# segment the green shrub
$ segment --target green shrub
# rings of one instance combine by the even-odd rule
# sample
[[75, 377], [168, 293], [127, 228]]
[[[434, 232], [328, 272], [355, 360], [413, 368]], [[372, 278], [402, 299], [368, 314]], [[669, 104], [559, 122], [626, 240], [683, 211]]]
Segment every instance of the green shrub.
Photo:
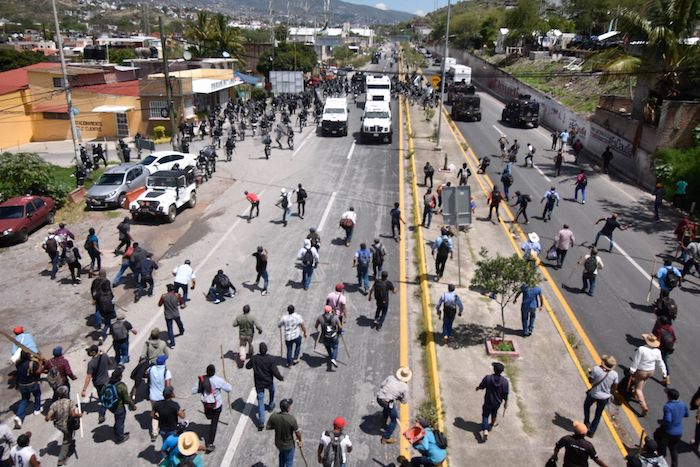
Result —
[[4, 153], [0, 154], [0, 191], [3, 199], [19, 195], [32, 194], [52, 197], [56, 203], [57, 207], [61, 207], [65, 202], [66, 197], [72, 186], [61, 178], [57, 172], [60, 168], [45, 161], [36, 153]]
[[251, 99], [255, 101], [262, 101], [266, 100], [268, 96], [268, 92], [265, 89], [261, 88], [253, 88], [251, 92]]
[[664, 185], [667, 196], [672, 197], [675, 192], [675, 183], [683, 178], [688, 183], [687, 192], [687, 198], [688, 206], [694, 201], [700, 204], [700, 160], [700, 146], [696, 146], [688, 149], [683, 149], [669, 148], [658, 151], [654, 156], [655, 160], [657, 181]]
[[162, 139], [166, 134], [166, 130], [165, 126], [157, 126], [153, 128], [154, 135], [154, 139], [159, 140], [157, 139]]

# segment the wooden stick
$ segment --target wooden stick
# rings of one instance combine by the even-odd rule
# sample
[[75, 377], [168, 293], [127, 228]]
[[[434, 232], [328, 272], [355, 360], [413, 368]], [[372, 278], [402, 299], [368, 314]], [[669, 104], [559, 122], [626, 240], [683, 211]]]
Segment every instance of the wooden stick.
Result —
[[78, 412], [80, 416], [80, 435], [82, 439], [84, 436], [83, 422], [82, 413], [81, 402], [80, 397], [80, 393], [76, 391], [77, 406]]
[[39, 354], [34, 352], [26, 346], [18, 341], [8, 333], [0, 330], [0, 335], [4, 336], [19, 348], [23, 351], [27, 352], [29, 355], [38, 358], [40, 358]]
[[314, 347], [314, 351], [315, 350], [320, 339], [322, 333], [320, 332], [322, 331], [318, 331], [317, 337], [315, 341]]
[[646, 298], [646, 302], [649, 303], [652, 289], [653, 285], [654, 275], [655, 266], [656, 262], [656, 256], [654, 256], [653, 260], [652, 269], [649, 286], [648, 291]]
[[[223, 345], [220, 344], [220, 353], [222, 364], [222, 373], [225, 381], [226, 380], [227, 381], [225, 366], [225, 361], [223, 351]], [[232, 410], [230, 396], [230, 392], [226, 392], [229, 412]]]
[[308, 467], [308, 463], [302, 447], [300, 446], [299, 445], [299, 449], [303, 460], [306, 467]]
[[282, 329], [283, 328], [279, 327], [280, 345], [280, 354], [282, 357], [283, 353], [283, 338]]
[[340, 338], [343, 344], [343, 346], [346, 352], [348, 359], [352, 358], [351, 357], [347, 346], [343, 335], [341, 334], [340, 333]]

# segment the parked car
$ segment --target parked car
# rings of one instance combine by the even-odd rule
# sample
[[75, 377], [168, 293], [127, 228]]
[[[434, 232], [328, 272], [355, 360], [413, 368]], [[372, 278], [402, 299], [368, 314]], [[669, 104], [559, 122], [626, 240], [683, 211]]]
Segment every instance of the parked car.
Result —
[[26, 242], [30, 233], [37, 229], [45, 224], [50, 224], [54, 222], [55, 212], [55, 204], [52, 198], [47, 197], [27, 195], [28, 196], [20, 196], [11, 198], [0, 204], [0, 241], [5, 242]]
[[131, 202], [129, 208], [134, 220], [147, 216], [163, 218], [170, 223], [175, 221], [178, 210], [184, 206], [192, 208], [196, 205], [196, 188], [194, 167], [189, 166], [182, 169], [163, 171], [159, 171], [151, 175], [148, 180], [147, 190], [135, 200]]
[[183, 169], [188, 166], [195, 166], [195, 157], [191, 154], [174, 151], [158, 151], [152, 153], [138, 163], [147, 168], [149, 173], [152, 174], [158, 171], [171, 170], [178, 168]]
[[149, 172], [143, 165], [135, 163], [126, 163], [118, 166], [108, 168], [97, 181], [88, 191], [86, 195], [86, 204], [88, 208], [123, 207], [128, 192], [145, 186], [148, 178]]

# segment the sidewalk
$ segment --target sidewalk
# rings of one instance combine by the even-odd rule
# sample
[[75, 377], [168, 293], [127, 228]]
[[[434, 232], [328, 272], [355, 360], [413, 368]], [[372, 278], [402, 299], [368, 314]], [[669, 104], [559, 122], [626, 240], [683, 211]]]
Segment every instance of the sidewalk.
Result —
[[[513, 247], [499, 224], [476, 220], [486, 217], [488, 209], [485, 197], [474, 175], [470, 178], [471, 193], [477, 203], [477, 211], [470, 231], [460, 232], [462, 284], [457, 291], [465, 306], [464, 316], [456, 318], [453, 337], [448, 346], [438, 345], [437, 355], [447, 434], [450, 441], [449, 458], [452, 465], [470, 465], [470, 461], [490, 465], [543, 465], [551, 455], [555, 443], [561, 437], [572, 432], [572, 420], [582, 420], [586, 387], [547, 311], [540, 312], [534, 334], [525, 340], [521, 337], [519, 303], [506, 310], [506, 335], [519, 345], [520, 358], [505, 360], [505, 374], [510, 381], [511, 391], [507, 413], [502, 417], [485, 444], [479, 438], [483, 392], [473, 391], [484, 376], [492, 372], [491, 363], [498, 359], [485, 355], [485, 337], [500, 333], [500, 309], [494, 301], [468, 289], [480, 248], [487, 248], [490, 254], [508, 256], [514, 253]], [[441, 139], [444, 152], [434, 152], [434, 143], [428, 139], [436, 121], [426, 122], [419, 107], [410, 108], [415, 142], [415, 163], [418, 174], [422, 179], [422, 168], [427, 160], [436, 168], [442, 167], [444, 154], [449, 154], [449, 163], [460, 166], [463, 161], [459, 147], [448, 126], [443, 122]], [[435, 267], [430, 254], [430, 243], [439, 236], [442, 217], [436, 214], [430, 228], [424, 230], [431, 308], [450, 283], [458, 284], [457, 248], [455, 236], [454, 260], [448, 261], [443, 279], [439, 282], [433, 282]], [[606, 424], [602, 421], [593, 441], [601, 459], [610, 465], [622, 465], [621, 454]], [[446, 180], [457, 184], [456, 173], [445, 173], [435, 170], [434, 189]], [[436, 342], [441, 342], [440, 333], [442, 325], [433, 309], [433, 324]], [[419, 184], [418, 188], [420, 200], [426, 188]], [[543, 292], [548, 295], [547, 284], [542, 283]]]

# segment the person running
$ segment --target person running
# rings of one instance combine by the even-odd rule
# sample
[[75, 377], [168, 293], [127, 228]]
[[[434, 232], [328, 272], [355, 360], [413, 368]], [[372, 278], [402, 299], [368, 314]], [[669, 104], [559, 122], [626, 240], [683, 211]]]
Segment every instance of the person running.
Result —
[[346, 420], [342, 417], [336, 417], [333, 421], [333, 431], [324, 431], [321, 435], [317, 452], [317, 457], [318, 463], [325, 467], [344, 467], [347, 465], [348, 457], [353, 448], [352, 443], [348, 435], [343, 432], [347, 424]]
[[179, 331], [179, 335], [183, 335], [185, 330], [181, 319], [179, 310], [185, 308], [186, 305], [182, 297], [175, 289], [175, 285], [171, 284], [166, 285], [167, 292], [160, 297], [158, 305], [163, 307], [168, 337], [168, 344], [170, 348], [175, 348], [175, 336], [173, 326], [176, 322]]
[[422, 227], [429, 228], [432, 220], [433, 211], [436, 205], [436, 201], [435, 197], [432, 193], [431, 188], [428, 188], [423, 196], [424, 205], [423, 210]]
[[263, 248], [263, 246], [258, 246], [256, 252], [252, 253], [252, 255], [256, 260], [256, 273], [255, 286], [258, 287], [259, 282], [262, 277], [263, 281], [263, 287], [261, 290], [261, 295], [265, 295], [268, 293], [269, 277], [267, 270], [269, 255], [266, 249]]
[[562, 229], [558, 231], [554, 239], [554, 247], [555, 245], [557, 255], [555, 269], [560, 269], [562, 266], [569, 249], [573, 248], [575, 245], [575, 237], [568, 224], [563, 224]]
[[215, 449], [215, 442], [219, 420], [222, 410], [223, 404], [222, 391], [229, 393], [232, 391], [232, 386], [225, 380], [215, 374], [216, 370], [214, 364], [209, 364], [206, 368], [205, 375], [198, 376], [198, 382], [192, 389], [192, 394], [199, 394], [204, 410], [204, 415], [210, 422], [210, 426], [206, 438], [206, 452], [211, 454]]
[[640, 416], [645, 417], [649, 409], [644, 396], [643, 389], [646, 381], [653, 375], [658, 366], [661, 370], [663, 378], [662, 384], [666, 384], [668, 380], [667, 370], [659, 349], [660, 345], [660, 341], [653, 334], [645, 333], [641, 335], [645, 344], [637, 348], [629, 369], [631, 375], [630, 383], [634, 385], [634, 393], [640, 405], [641, 411]]
[[510, 206], [514, 207], [519, 206], [517, 213], [512, 223], [518, 223], [521, 213], [524, 217], [526, 226], [529, 223], [529, 219], [527, 215], [527, 209], [528, 203], [532, 201], [531, 195], [526, 194], [522, 194], [520, 191], [516, 191], [516, 202]]
[[[165, 390], [172, 387], [172, 375], [166, 364], [168, 357], [167, 355], [161, 355], [156, 358], [155, 364], [149, 367], [145, 374], [148, 382], [148, 398], [151, 404], [152, 411], [155, 411], [157, 404], [165, 399]], [[150, 429], [151, 442], [154, 442], [159, 434], [163, 434], [163, 429], [160, 425], [160, 417], [151, 416], [151, 431]], [[167, 432], [163, 438], [167, 438]]]
[[311, 246], [315, 248], [317, 252], [320, 252], [321, 239], [320, 236], [314, 227], [310, 227], [312, 228], [309, 228], [309, 233], [306, 238], [311, 241]]
[[[444, 273], [444, 269], [448, 258], [453, 258], [453, 244], [448, 230], [446, 227], [442, 227], [440, 236], [432, 243], [431, 254], [434, 259], [435, 257], [435, 265], [436, 273], [435, 280], [439, 281], [442, 277]], [[437, 257], [436, 253], [437, 250]]]
[[81, 283], [80, 275], [82, 267], [80, 263], [82, 256], [81, 256], [78, 248], [74, 244], [72, 240], [68, 240], [66, 243], [65, 256], [64, 255], [65, 261], [69, 269], [73, 286], [76, 286]]
[[497, 417], [499, 409], [502, 403], [504, 415], [508, 405], [509, 387], [509, 382], [507, 378], [501, 375], [506, 368], [501, 362], [493, 362], [492, 365], [494, 373], [483, 378], [480, 384], [476, 387], [476, 391], [485, 390], [484, 402], [482, 408], [482, 421], [480, 434], [482, 441], [486, 441], [490, 432], [496, 424]]
[[302, 279], [301, 283], [304, 290], [308, 290], [312, 279], [313, 273], [319, 262], [319, 256], [316, 248], [311, 245], [311, 240], [307, 239], [304, 239], [302, 248], [297, 253], [297, 259], [301, 260], [302, 272]]
[[117, 226], [119, 243], [114, 251], [114, 255], [117, 256], [123, 247], [127, 250], [131, 245], [132, 241], [132, 237], [130, 232], [131, 226], [131, 219], [128, 217], [124, 217], [122, 222]]
[[361, 288], [366, 295], [369, 289], [369, 269], [372, 259], [372, 252], [367, 247], [365, 243], [361, 243], [360, 248], [355, 252], [352, 267], [356, 268], [357, 276], [358, 288]]
[[153, 420], [157, 420], [160, 437], [164, 443], [170, 435], [177, 432], [180, 419], [185, 419], [185, 410], [174, 400], [175, 396], [174, 387], [168, 386], [162, 390], [162, 399], [154, 403], [150, 414]]
[[556, 148], [558, 140], [558, 134], [556, 131], [552, 131], [550, 135], [551, 139], [551, 145], [550, 150], [554, 151]]
[[369, 291], [368, 301], [372, 301], [372, 295], [375, 295], [376, 304], [376, 308], [374, 320], [370, 327], [375, 328], [378, 332], [382, 327], [388, 311], [389, 301], [389, 292], [395, 294], [396, 290], [392, 282], [388, 280], [388, 272], [384, 270], [381, 274], [381, 278], [376, 280]]
[[114, 415], [114, 424], [113, 428], [115, 439], [115, 444], [121, 444], [129, 439], [129, 432], [125, 432], [124, 428], [126, 416], [126, 406], [131, 411], [135, 411], [136, 407], [129, 394], [126, 384], [121, 381], [124, 368], [120, 366], [115, 369], [108, 381], [102, 388], [99, 394], [100, 404], [111, 411]]
[[604, 268], [604, 264], [598, 253], [597, 247], [593, 246], [590, 249], [588, 254], [578, 260], [577, 264], [583, 264], [582, 281], [582, 287], [581, 291], [592, 297], [594, 293], [598, 274]]
[[389, 375], [381, 384], [376, 396], [377, 402], [382, 409], [382, 427], [384, 430], [381, 439], [381, 444], [395, 444], [398, 440], [392, 437], [398, 423], [399, 411], [398, 403], [406, 403], [406, 399], [408, 394], [408, 383], [412, 377], [412, 371], [407, 367], [399, 367], [395, 374]]
[[41, 465], [36, 452], [30, 445], [31, 436], [32, 436], [31, 432], [27, 432], [17, 437], [17, 444], [11, 448], [9, 455], [13, 466], [31, 467], [38, 467]]
[[140, 279], [136, 293], [136, 297], [135, 302], [139, 300], [144, 294], [148, 295], [149, 297], [153, 295], [154, 286], [153, 271], [159, 269], [157, 262], [153, 258], [153, 253], [147, 252], [144, 259], [141, 261], [140, 268]]
[[510, 188], [514, 181], [512, 173], [504, 171], [500, 179], [503, 186], [503, 192], [505, 196], [504, 198], [507, 202], [509, 199], [509, 192]]
[[425, 165], [423, 169], [424, 173], [424, 186], [428, 188], [428, 181], [430, 181], [430, 186], [429, 188], [433, 189], [433, 184], [434, 168], [428, 160]]
[[586, 191], [588, 180], [584, 170], [582, 168], [578, 174], [574, 183], [575, 187], [574, 200], [578, 202], [578, 195], [581, 191], [582, 199], [582, 204], [586, 204]]
[[395, 241], [399, 241], [401, 234], [401, 222], [405, 225], [405, 221], [402, 217], [400, 207], [400, 203], [395, 202], [393, 207], [390, 212], [392, 236]]
[[68, 361], [63, 355], [63, 350], [61, 346], [57, 346], [52, 350], [53, 358], [45, 362], [43, 371], [47, 374], [47, 380], [54, 392], [52, 399], [52, 401], [56, 401], [58, 399], [57, 392], [58, 388], [65, 387], [68, 392], [68, 397], [70, 397], [70, 380], [77, 380]]
[[448, 284], [448, 291], [443, 293], [440, 297], [435, 307], [438, 318], [443, 318], [443, 323], [442, 336], [443, 344], [447, 344], [452, 334], [454, 320], [457, 313], [461, 316], [464, 308], [461, 300], [455, 292], [455, 284]]
[[605, 223], [601, 230], [597, 234], [593, 246], [597, 246], [598, 241], [602, 235], [610, 241], [609, 253], [610, 251], [611, 253], [614, 247], [613, 234], [616, 228], [622, 231], [626, 230], [631, 226], [629, 225], [620, 223], [618, 220], [618, 214], [612, 213], [610, 217], [598, 219], [595, 223], [596, 225], [604, 221]]
[[327, 371], [333, 371], [333, 367], [338, 367], [337, 361], [337, 357], [339, 342], [339, 337], [342, 332], [342, 324], [338, 316], [333, 312], [333, 308], [329, 305], [325, 305], [323, 313], [317, 317], [314, 327], [318, 332], [320, 328], [320, 333], [316, 341], [323, 339], [323, 343], [328, 355], [327, 367]]
[[91, 227], [85, 242], [84, 246], [90, 258], [90, 264], [88, 273], [88, 277], [92, 277], [96, 273], [101, 270], [101, 259], [102, 253], [99, 247], [99, 240], [95, 232], [95, 229]]
[[115, 353], [115, 360], [118, 366], [129, 362], [129, 333], [137, 335], [137, 330], [133, 328], [132, 324], [126, 320], [126, 315], [121, 312], [117, 315], [116, 320], [112, 323], [110, 331], [113, 339], [113, 346]]
[[59, 240], [55, 233], [54, 229], [50, 229], [47, 236], [42, 243], [42, 247], [49, 257], [51, 263], [51, 267], [50, 276], [51, 280], [55, 280], [59, 267], [60, 258], [59, 245]]
[[250, 204], [250, 209], [247, 222], [249, 223], [253, 217], [253, 212], [255, 209], [255, 217], [259, 217], [259, 208], [260, 200], [257, 194], [248, 191], [244, 191], [244, 195]]
[[560, 450], [564, 448], [565, 452], [563, 466], [583, 466], [588, 465], [588, 459], [592, 460], [601, 467], [607, 467], [606, 463], [600, 459], [592, 443], [585, 439], [588, 430], [585, 424], [579, 421], [573, 421], [573, 435], [567, 435], [559, 439], [555, 445], [552, 459], [556, 462]]
[[[615, 369], [617, 364], [616, 360], [613, 356], [603, 355], [600, 365], [588, 370], [588, 380], [592, 387], [586, 393], [586, 397], [583, 405], [584, 415], [584, 423], [588, 429], [588, 437], [593, 438], [597, 429], [606, 406], [613, 396], [617, 389], [619, 377]], [[591, 408], [595, 404], [595, 411], [592, 421], [590, 416]]]
[[76, 423], [80, 424], [79, 418], [82, 417], [82, 412], [78, 411], [77, 406], [74, 405], [69, 397], [69, 391], [67, 386], [60, 386], [56, 391], [57, 398], [51, 405], [45, 419], [46, 422], [53, 421], [54, 427], [60, 431], [63, 437], [57, 463], [58, 466], [65, 465], [67, 459], [74, 450], [75, 444], [73, 437], [76, 427]]
[[[103, 388], [109, 381], [109, 358], [100, 351], [97, 345], [92, 345], [86, 349], [87, 354], [90, 359], [87, 365], [87, 370], [83, 385], [81, 392], [81, 397], [86, 398], [88, 385], [92, 382], [99, 398]], [[106, 410], [103, 403], [98, 404], [98, 424], [104, 423]]]
[[523, 167], [527, 167], [528, 163], [528, 159], [530, 162], [530, 166], [534, 168], [534, 163], [533, 161], [536, 150], [535, 148], [531, 143], [527, 143], [527, 154], [525, 158]]
[[689, 410], [687, 405], [683, 401], [679, 400], [680, 395], [678, 390], [670, 387], [665, 390], [667, 397], [667, 401], [664, 405], [663, 410], [663, 416], [660, 422], [660, 426], [654, 433], [654, 438], [659, 447], [659, 454], [665, 457], [667, 449], [670, 451], [671, 463], [671, 467], [676, 467], [679, 465], [678, 460], [678, 445], [682, 437], [683, 431], [683, 418], [689, 417]]
[[212, 280], [208, 293], [206, 295], [207, 299], [211, 301], [215, 304], [219, 304], [227, 298], [234, 297], [237, 293], [236, 289], [229, 277], [225, 274], [223, 270], [219, 269]]
[[489, 205], [489, 212], [486, 220], [491, 221], [492, 217], [492, 211], [496, 210], [495, 211], [497, 217], [497, 221], [500, 221], [499, 206], [504, 197], [502, 193], [498, 191], [498, 189], [495, 185], [492, 190], [487, 197], [487, 201]]
[[563, 153], [561, 149], [559, 149], [554, 157], [554, 160], [555, 176], [559, 177], [563, 163], [564, 158]]
[[291, 194], [285, 188], [281, 188], [280, 193], [280, 197], [274, 205], [281, 208], [283, 213], [281, 222], [285, 228], [288, 224], [287, 217], [291, 215], [291, 211], [290, 207], [291, 203]]
[[468, 180], [472, 173], [470, 169], [467, 164], [468, 163], [463, 163], [457, 174], [458, 181], [458, 185], [460, 186], [464, 186], [468, 185]]
[[302, 450], [303, 446], [302, 435], [295, 418], [289, 413], [293, 403], [293, 399], [283, 399], [280, 403], [280, 412], [271, 415], [266, 426], [266, 430], [274, 430], [275, 434], [275, 445], [279, 452], [278, 459], [280, 467], [293, 467], [295, 448], [295, 439], [298, 447]]
[[543, 305], [542, 289], [536, 285], [532, 286], [527, 284], [523, 284], [515, 296], [513, 302], [515, 305], [519, 296], [522, 295], [521, 311], [522, 329], [522, 333], [523, 337], [528, 337], [533, 334], [537, 310], [541, 310]]
[[677, 268], [673, 266], [672, 260], [668, 258], [664, 260], [664, 264], [657, 271], [654, 275], [658, 282], [660, 290], [666, 291], [670, 294], [671, 291], [680, 284], [682, 274]]
[[559, 206], [560, 201], [560, 197], [557, 192], [555, 187], [551, 187], [543, 196], [541, 200], [541, 204], [546, 201], [542, 216], [543, 221], [551, 220], [551, 215], [555, 206]]
[[287, 352], [286, 361], [287, 368], [299, 364], [299, 357], [301, 348], [302, 338], [307, 338], [307, 330], [305, 326], [304, 321], [300, 314], [295, 311], [295, 307], [290, 304], [287, 308], [287, 315], [279, 318], [278, 326], [284, 333], [284, 340]]
[[[254, 382], [255, 389], [257, 393], [258, 415], [258, 431], [262, 431], [265, 426], [265, 410], [272, 412], [275, 406], [274, 400], [275, 396], [275, 390], [274, 379], [280, 381], [284, 381], [284, 377], [280, 373], [276, 363], [275, 364], [276, 357], [267, 354], [268, 348], [265, 342], [259, 343], [259, 353], [255, 355], [251, 356], [245, 367], [253, 370]], [[264, 398], [266, 389], [268, 393], [268, 405], [264, 404]]]
[[172, 274], [174, 278], [173, 282], [176, 292], [182, 290], [182, 296], [184, 304], [183, 308], [185, 308], [186, 304], [189, 300], [188, 295], [188, 287], [191, 282], [191, 289], [194, 290], [196, 283], [196, 276], [192, 267], [190, 259], [186, 259], [183, 264], [178, 266], [173, 269]]
[[348, 211], [344, 212], [341, 216], [340, 220], [339, 225], [345, 232], [345, 245], [349, 246], [352, 239], [353, 232], [357, 221], [357, 216], [354, 210], [354, 207], [350, 206]]
[[301, 183], [299, 183], [297, 189], [295, 190], [296, 194], [297, 212], [299, 218], [304, 219], [305, 212], [305, 208], [306, 200], [308, 196], [306, 191], [303, 187]]
[[570, 133], [565, 129], [559, 134], [559, 142], [560, 144], [559, 149], [562, 151], [568, 142], [570, 137]]
[[253, 354], [253, 346], [252, 342], [254, 337], [254, 333], [257, 328], [258, 334], [262, 334], [262, 329], [257, 322], [255, 318], [250, 315], [250, 306], [247, 304], [242, 307], [242, 314], [238, 315], [234, 321], [233, 327], [239, 327], [239, 367], [243, 367], [247, 356]]

